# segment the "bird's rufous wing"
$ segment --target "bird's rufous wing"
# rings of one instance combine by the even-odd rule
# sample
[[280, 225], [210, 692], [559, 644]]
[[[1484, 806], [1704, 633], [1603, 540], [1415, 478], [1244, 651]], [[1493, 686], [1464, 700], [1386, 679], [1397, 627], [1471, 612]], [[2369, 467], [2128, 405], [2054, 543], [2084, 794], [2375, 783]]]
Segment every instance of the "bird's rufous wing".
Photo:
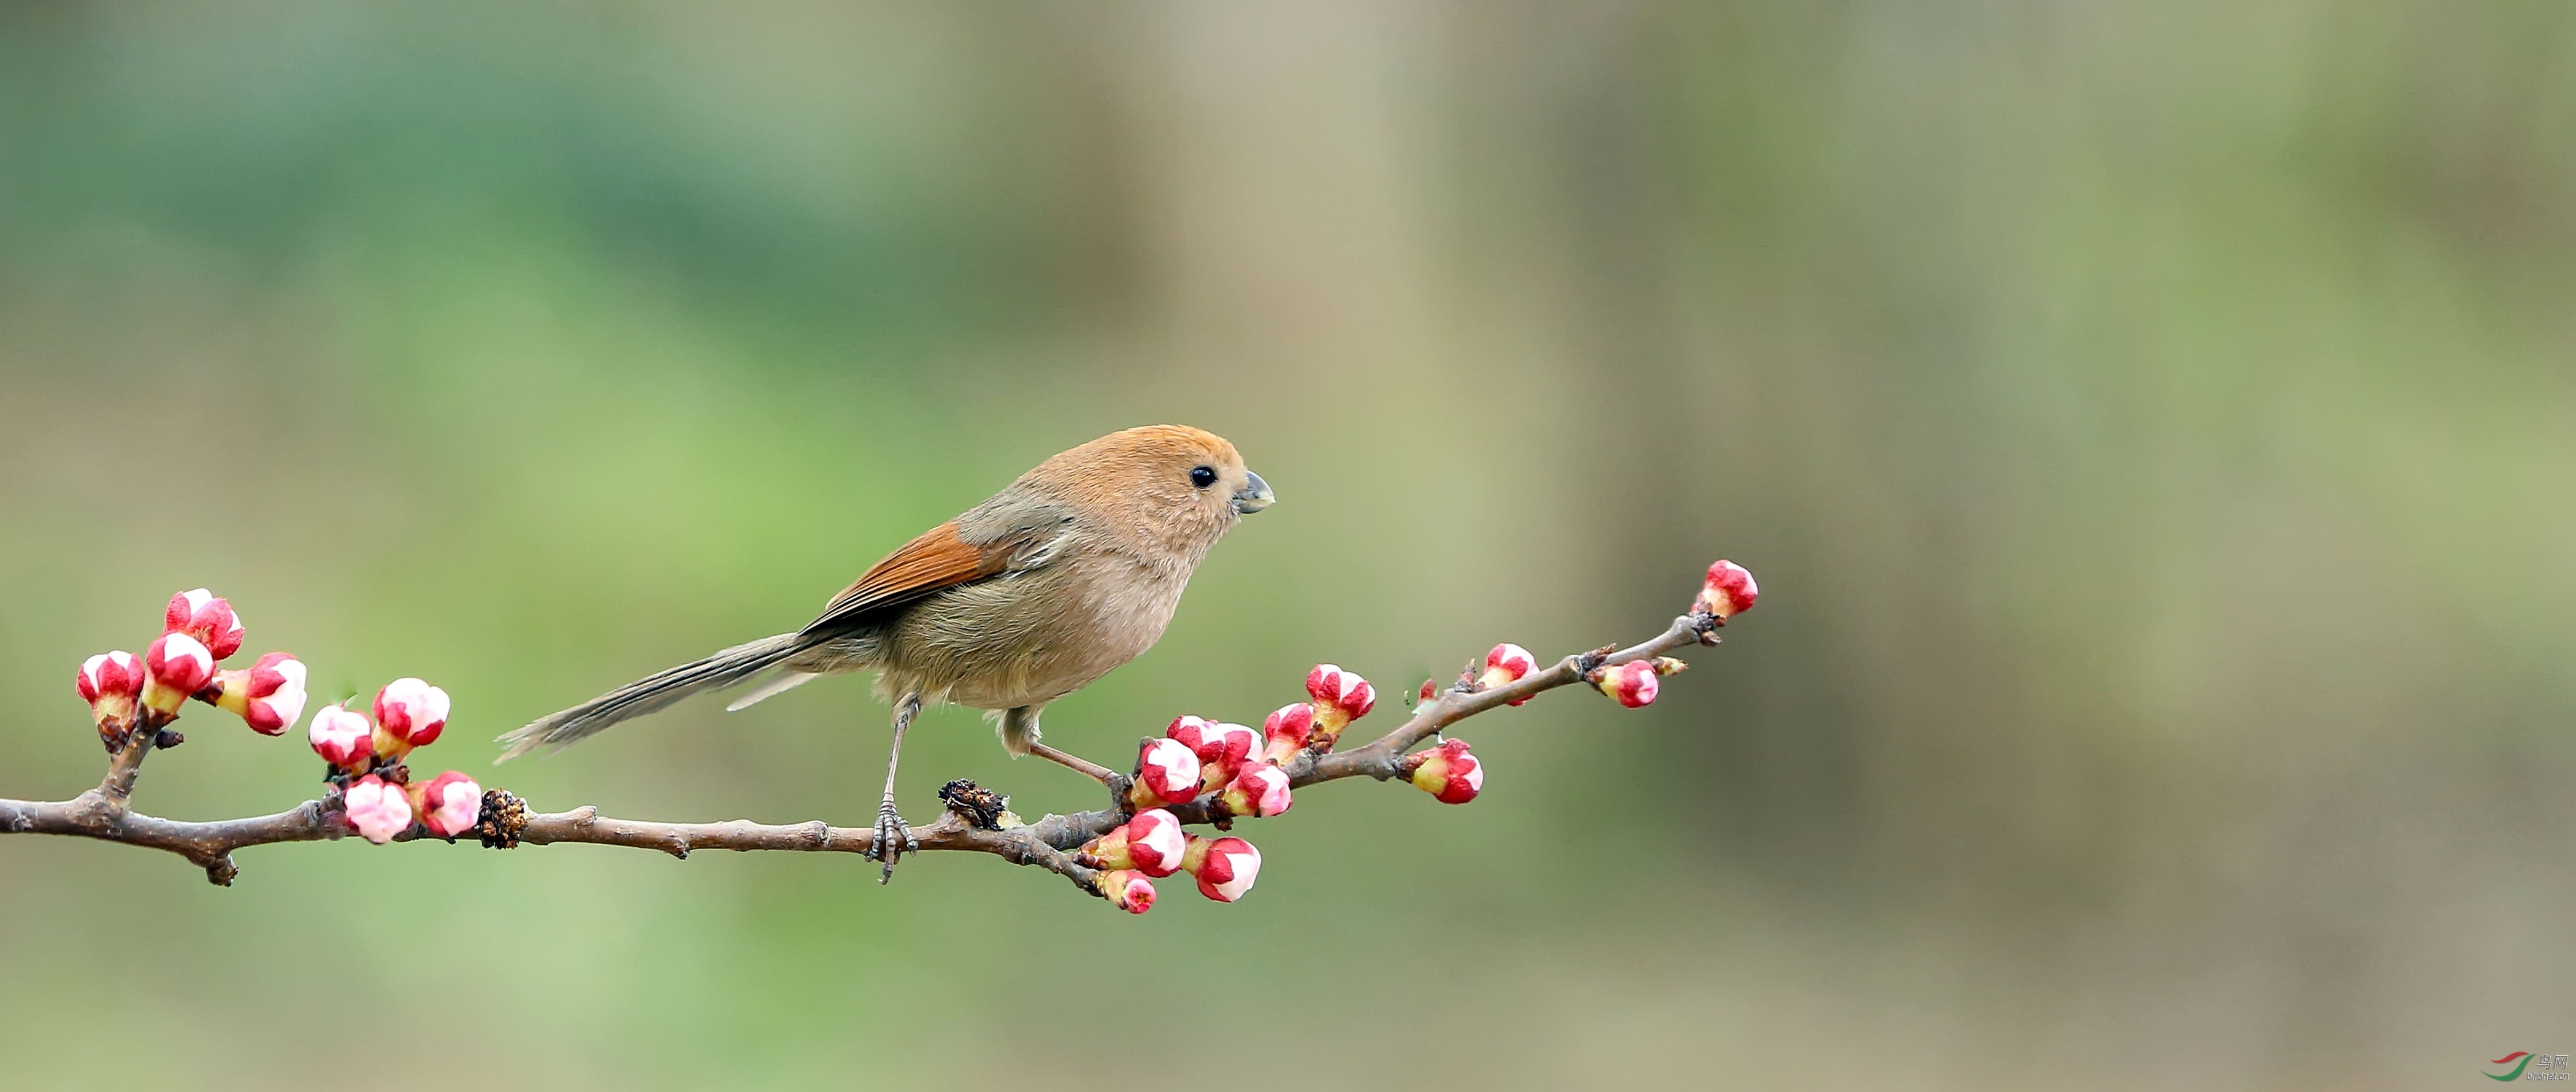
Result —
[[881, 559], [839, 595], [802, 632], [808, 635], [853, 623], [867, 615], [920, 598], [941, 589], [997, 575], [1009, 568], [1012, 555], [1025, 544], [1013, 535], [979, 546], [962, 540], [956, 520], [933, 528]]

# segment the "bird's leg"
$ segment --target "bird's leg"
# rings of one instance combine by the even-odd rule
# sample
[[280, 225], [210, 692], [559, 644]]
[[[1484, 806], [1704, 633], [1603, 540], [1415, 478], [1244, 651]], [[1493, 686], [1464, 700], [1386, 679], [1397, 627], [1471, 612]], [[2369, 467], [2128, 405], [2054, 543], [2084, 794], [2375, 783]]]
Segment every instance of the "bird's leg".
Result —
[[903, 695], [894, 705], [892, 742], [884, 791], [871, 845], [867, 857], [882, 862], [881, 885], [888, 881], [902, 852], [919, 850], [917, 841], [898, 813], [895, 796], [896, 774], [905, 733], [922, 706], [922, 697], [917, 691]]

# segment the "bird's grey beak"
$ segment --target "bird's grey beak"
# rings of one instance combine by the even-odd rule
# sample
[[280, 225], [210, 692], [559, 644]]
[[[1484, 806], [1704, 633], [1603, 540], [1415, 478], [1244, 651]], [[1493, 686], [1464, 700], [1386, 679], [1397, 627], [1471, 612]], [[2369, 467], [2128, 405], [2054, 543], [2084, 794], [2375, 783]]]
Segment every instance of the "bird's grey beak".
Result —
[[1249, 514], [1265, 509], [1275, 502], [1275, 495], [1266, 482], [1257, 474], [1247, 470], [1247, 479], [1245, 487], [1233, 495], [1233, 506], [1238, 513]]

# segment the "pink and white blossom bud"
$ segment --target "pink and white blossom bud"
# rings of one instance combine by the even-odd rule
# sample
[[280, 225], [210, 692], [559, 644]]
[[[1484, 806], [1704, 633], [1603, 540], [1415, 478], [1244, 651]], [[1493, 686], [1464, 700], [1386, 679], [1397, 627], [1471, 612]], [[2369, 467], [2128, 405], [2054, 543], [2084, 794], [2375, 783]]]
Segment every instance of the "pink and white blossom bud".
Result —
[[[1525, 677], [1535, 669], [1536, 661], [1528, 650], [1515, 644], [1502, 643], [1490, 650], [1485, 660], [1485, 669], [1479, 680], [1481, 686], [1488, 689], [1509, 684]], [[1521, 705], [1528, 699], [1522, 698], [1507, 703], [1513, 706]]]
[[1227, 785], [1260, 745], [1262, 738], [1259, 733], [1245, 725], [1210, 721], [1193, 716], [1182, 716], [1167, 729], [1167, 736], [1189, 747], [1201, 762], [1200, 792], [1213, 791]]
[[373, 727], [363, 715], [346, 709], [339, 703], [317, 709], [308, 728], [308, 734], [313, 750], [336, 768], [353, 772], [363, 768], [373, 754], [372, 739]]
[[208, 589], [200, 588], [174, 594], [165, 611], [165, 632], [186, 634], [207, 648], [216, 661], [227, 658], [239, 649], [245, 632], [242, 622], [227, 600], [212, 595]]
[[1601, 671], [1596, 685], [1603, 693], [1615, 699], [1624, 707], [1637, 708], [1651, 704], [1656, 698], [1659, 691], [1659, 677], [1653, 661], [1634, 660]]
[[409, 803], [431, 834], [450, 838], [473, 831], [479, 818], [482, 795], [481, 787], [468, 776], [456, 771], [447, 771], [427, 783], [415, 782], [409, 787]]
[[146, 684], [146, 672], [142, 659], [122, 650], [92, 656], [84, 662], [77, 678], [78, 692], [93, 710], [94, 721], [103, 737], [120, 732], [133, 716], [137, 701]]
[[1315, 737], [1323, 749], [1329, 750], [1344, 728], [1352, 721], [1366, 715], [1373, 708], [1376, 697], [1373, 687], [1362, 677], [1329, 663], [1313, 667], [1306, 681], [1306, 688], [1315, 708]]
[[1140, 810], [1163, 804], [1175, 804], [1188, 801], [1198, 793], [1201, 773], [1199, 760], [1190, 748], [1176, 740], [1167, 738], [1146, 741], [1141, 747], [1129, 800]]
[[1262, 731], [1267, 742], [1262, 758], [1273, 765], [1282, 764], [1307, 747], [1316, 731], [1316, 710], [1310, 703], [1294, 703], [1283, 707], [1266, 716]]
[[1156, 808], [1140, 812], [1127, 823], [1095, 839], [1077, 851], [1076, 861], [1088, 867], [1107, 869], [1132, 869], [1154, 878], [1168, 876], [1180, 868], [1189, 841], [1180, 823], [1168, 810]]
[[212, 681], [215, 673], [215, 658], [203, 643], [184, 633], [166, 633], [148, 646], [144, 658], [147, 681], [141, 695], [141, 703], [164, 721], [176, 716], [185, 701]]
[[1408, 780], [1444, 803], [1461, 804], [1471, 801], [1480, 793], [1483, 779], [1480, 760], [1469, 753], [1469, 745], [1464, 739], [1451, 739], [1432, 749], [1405, 758]]
[[1269, 817], [1284, 813], [1293, 804], [1290, 781], [1286, 773], [1274, 764], [1263, 762], [1247, 765], [1223, 791], [1219, 799], [1229, 813], [1238, 816]]
[[413, 811], [404, 788], [370, 774], [349, 785], [344, 794], [344, 812], [349, 823], [359, 834], [375, 844], [385, 844], [410, 827], [413, 817]]
[[307, 699], [307, 667], [287, 653], [274, 652], [264, 655], [250, 668], [221, 671], [216, 678], [213, 704], [242, 717], [254, 731], [273, 736], [281, 734], [299, 718]]
[[1100, 893], [1113, 905], [1132, 914], [1142, 914], [1151, 909], [1156, 897], [1155, 887], [1145, 876], [1130, 870], [1112, 870], [1097, 874], [1095, 882]]
[[1696, 606], [1707, 611], [1721, 621], [1751, 608], [1758, 597], [1758, 587], [1750, 571], [1730, 561], [1722, 559], [1712, 564], [1707, 573], [1703, 589], [1696, 601]]
[[450, 699], [446, 692], [415, 677], [399, 678], [381, 689], [374, 702], [374, 711], [380, 738], [375, 742], [379, 753], [398, 756], [413, 748], [431, 744], [440, 736], [450, 711]]
[[1236, 837], [1222, 837], [1213, 840], [1191, 836], [1182, 864], [1193, 876], [1201, 893], [1214, 901], [1234, 902], [1253, 887], [1262, 861], [1258, 850], [1247, 841]]

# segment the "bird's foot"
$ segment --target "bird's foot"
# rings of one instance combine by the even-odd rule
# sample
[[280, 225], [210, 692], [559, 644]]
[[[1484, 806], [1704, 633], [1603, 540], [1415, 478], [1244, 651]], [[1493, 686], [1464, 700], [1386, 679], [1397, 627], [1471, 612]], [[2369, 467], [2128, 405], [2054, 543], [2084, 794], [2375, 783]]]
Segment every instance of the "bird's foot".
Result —
[[880, 884], [888, 882], [901, 855], [906, 852], [918, 852], [919, 844], [909, 827], [900, 816], [893, 800], [889, 799], [882, 802], [870, 847], [866, 854], [866, 858], [880, 861], [882, 865]]

